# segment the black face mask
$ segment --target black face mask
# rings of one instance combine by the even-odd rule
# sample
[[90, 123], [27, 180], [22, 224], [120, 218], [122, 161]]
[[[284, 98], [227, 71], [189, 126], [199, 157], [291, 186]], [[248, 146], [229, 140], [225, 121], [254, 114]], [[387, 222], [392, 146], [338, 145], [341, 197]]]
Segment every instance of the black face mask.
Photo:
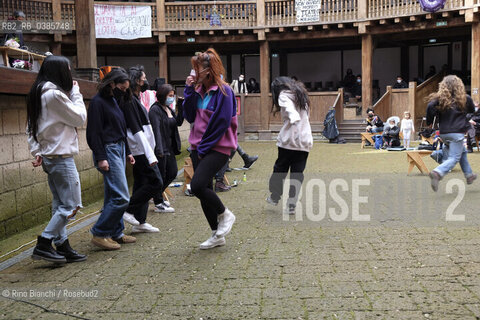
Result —
[[149, 86], [148, 80], [145, 80], [144, 83], [140, 88], [141, 92], [146, 92], [144, 91], [148, 90]]
[[113, 93], [115, 97], [124, 96], [125, 94], [125, 92], [120, 89], [116, 87], [113, 89]]

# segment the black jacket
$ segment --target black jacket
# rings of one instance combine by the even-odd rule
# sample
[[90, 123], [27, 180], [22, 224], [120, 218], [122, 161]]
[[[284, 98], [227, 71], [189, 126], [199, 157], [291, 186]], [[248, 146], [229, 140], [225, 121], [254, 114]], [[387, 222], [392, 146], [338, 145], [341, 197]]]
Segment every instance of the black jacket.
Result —
[[396, 126], [390, 127], [391, 126], [386, 126], [384, 129], [383, 135], [387, 137], [390, 137], [394, 139], [399, 139], [399, 135], [400, 129], [399, 127], [395, 125]]
[[393, 86], [394, 89], [403, 88], [408, 88], [408, 84], [404, 81], [402, 80], [400, 83], [396, 82], [395, 83]]
[[167, 113], [159, 103], [155, 102], [150, 108], [149, 113], [149, 117], [155, 138], [156, 145], [155, 148], [155, 154], [158, 156], [162, 156], [174, 154], [177, 155], [181, 153], [181, 142], [178, 127], [182, 125], [184, 120], [183, 115], [183, 107], [181, 102], [177, 102], [177, 114], [170, 108], [171, 112], [176, 122], [175, 128], [169, 127], [169, 119]]
[[467, 116], [468, 113], [474, 113], [475, 109], [473, 101], [470, 96], [467, 95], [466, 107], [466, 111], [461, 111], [455, 104], [450, 108], [442, 113], [437, 109], [438, 101], [435, 100], [430, 102], [427, 107], [427, 125], [432, 124], [434, 117], [437, 117], [437, 121], [439, 122], [439, 129], [441, 134], [454, 133], [466, 133], [470, 127]]
[[127, 129], [124, 115], [113, 96], [112, 97], [104, 98], [98, 94], [91, 99], [88, 111], [88, 119], [86, 132], [87, 142], [94, 155], [96, 161], [107, 160], [107, 158], [104, 145], [108, 143], [117, 142], [120, 140], [124, 140], [126, 147], [126, 155], [130, 155], [130, 152], [127, 141]]

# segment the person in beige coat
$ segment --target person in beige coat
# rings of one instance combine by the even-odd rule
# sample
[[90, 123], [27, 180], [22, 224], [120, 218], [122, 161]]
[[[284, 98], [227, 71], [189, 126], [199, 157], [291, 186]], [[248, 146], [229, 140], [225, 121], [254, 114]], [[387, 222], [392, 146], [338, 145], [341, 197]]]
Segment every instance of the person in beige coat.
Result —
[[313, 145], [313, 141], [311, 127], [309, 121], [309, 99], [304, 84], [289, 77], [276, 77], [272, 83], [273, 113], [280, 111], [283, 124], [277, 139], [278, 154], [269, 183], [269, 190], [272, 194], [265, 200], [272, 205], [277, 205], [283, 192], [283, 182], [290, 170], [290, 183], [289, 198], [287, 202], [289, 215], [295, 213], [299, 190], [304, 178], [303, 171], [304, 171], [309, 153]]

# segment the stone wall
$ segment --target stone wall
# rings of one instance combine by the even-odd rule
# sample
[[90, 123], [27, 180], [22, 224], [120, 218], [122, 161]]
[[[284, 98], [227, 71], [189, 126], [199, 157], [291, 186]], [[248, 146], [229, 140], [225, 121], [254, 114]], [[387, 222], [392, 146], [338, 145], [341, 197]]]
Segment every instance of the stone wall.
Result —
[[[47, 180], [47, 176], [40, 167], [34, 168], [31, 163], [33, 159], [28, 150], [27, 136], [25, 132], [26, 128], [26, 97], [19, 95], [8, 95], [0, 93], [0, 239], [5, 238], [11, 235], [48, 221], [51, 215], [51, 203], [52, 197]], [[75, 162], [80, 175], [82, 190], [82, 199], [84, 206], [103, 197], [103, 180], [101, 174], [93, 167], [92, 154], [86, 142], [85, 128], [78, 128], [80, 154], [75, 157]]]

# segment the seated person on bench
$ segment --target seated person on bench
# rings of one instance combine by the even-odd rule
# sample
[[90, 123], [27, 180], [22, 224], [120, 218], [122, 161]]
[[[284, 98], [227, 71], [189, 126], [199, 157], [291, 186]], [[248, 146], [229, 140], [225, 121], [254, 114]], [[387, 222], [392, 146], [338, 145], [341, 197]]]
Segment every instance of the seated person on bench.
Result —
[[373, 109], [369, 108], [368, 110], [367, 108], [367, 115], [366, 122], [367, 124], [366, 131], [371, 133], [375, 133], [382, 132], [383, 130], [383, 123], [379, 116], [375, 115]]
[[400, 146], [400, 141], [399, 137], [400, 129], [396, 123], [394, 119], [390, 119], [389, 124], [390, 125], [386, 126], [383, 132], [383, 139], [384, 143], [383, 147], [386, 148], [392, 147], [396, 147]]

